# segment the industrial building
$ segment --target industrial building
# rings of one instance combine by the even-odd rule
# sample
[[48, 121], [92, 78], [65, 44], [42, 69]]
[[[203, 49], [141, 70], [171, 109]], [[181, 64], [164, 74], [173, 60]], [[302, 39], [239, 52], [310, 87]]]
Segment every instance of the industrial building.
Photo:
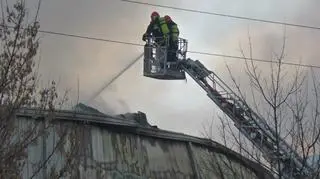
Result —
[[[21, 126], [25, 126], [31, 122], [35, 122], [40, 124], [45, 123], [46, 118], [51, 118], [52, 127], [48, 128], [48, 133], [40, 137], [37, 142], [29, 146], [27, 154], [27, 160], [23, 169], [23, 178], [46, 178], [50, 176], [56, 175], [64, 171], [63, 178], [102, 178], [107, 179], [111, 178], [136, 179], [163, 179], [167, 178], [182, 179], [218, 179], [222, 178], [227, 179], [235, 178], [256, 179], [268, 179], [272, 178], [271, 174], [258, 164], [243, 157], [231, 150], [218, 143], [211, 140], [163, 130], [149, 124], [145, 114], [141, 112], [112, 116], [101, 113], [97, 110], [79, 103], [75, 110], [65, 111], [57, 111], [51, 115], [46, 111], [38, 112], [33, 109], [21, 109], [17, 115], [17, 118]], [[58, 140], [65, 136], [65, 143]]]

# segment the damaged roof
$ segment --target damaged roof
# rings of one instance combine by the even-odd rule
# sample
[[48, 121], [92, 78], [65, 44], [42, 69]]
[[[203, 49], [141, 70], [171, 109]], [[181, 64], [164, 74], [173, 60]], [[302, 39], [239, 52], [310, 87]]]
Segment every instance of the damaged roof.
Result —
[[[136, 113], [129, 113], [121, 114], [113, 116], [113, 117], [125, 120], [130, 120], [135, 122], [142, 127], [154, 127], [156, 128], [158, 126], [153, 126], [148, 123], [147, 118], [145, 113], [139, 111]], [[82, 113], [92, 114], [103, 115], [107, 115], [94, 108], [86, 105], [82, 103], [80, 103], [75, 106], [75, 110]]]
[[[227, 156], [232, 156], [234, 160], [238, 161], [246, 166], [250, 166], [254, 171], [258, 171], [263, 173], [267, 173], [264, 168], [245, 158], [239, 154], [235, 152], [216, 142], [209, 139], [196, 137], [187, 135], [180, 133], [163, 130], [149, 124], [145, 113], [139, 111], [136, 113], [129, 113], [117, 115], [114, 116], [105, 114], [96, 109], [80, 103], [72, 111], [68, 110], [64, 110], [56, 111], [53, 114], [55, 119], [62, 121], [79, 122], [105, 129], [109, 131], [117, 131], [121, 133], [135, 134], [136, 135], [160, 140], [170, 141], [170, 143], [182, 143], [190, 145], [192, 144], [195, 147], [203, 147], [211, 151], [222, 153]], [[17, 116], [24, 118], [34, 118], [32, 119], [45, 118], [52, 113], [48, 111], [37, 113], [35, 109], [25, 108], [18, 111]]]

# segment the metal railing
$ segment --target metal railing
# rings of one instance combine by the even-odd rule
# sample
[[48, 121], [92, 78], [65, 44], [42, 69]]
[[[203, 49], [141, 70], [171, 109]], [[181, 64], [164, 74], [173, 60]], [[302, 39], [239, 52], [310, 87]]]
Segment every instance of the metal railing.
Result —
[[[151, 73], [161, 74], [163, 75], [167, 73], [168, 68], [177, 64], [177, 62], [181, 61], [186, 59], [187, 49], [188, 48], [187, 41], [186, 39], [178, 38], [178, 40], [175, 45], [177, 45], [176, 49], [171, 48], [170, 43], [169, 44], [170, 40], [167, 36], [167, 38], [159, 37], [154, 37], [150, 36], [146, 38], [145, 53], [144, 67], [146, 72]], [[168, 54], [172, 52], [174, 60], [168, 61]]]

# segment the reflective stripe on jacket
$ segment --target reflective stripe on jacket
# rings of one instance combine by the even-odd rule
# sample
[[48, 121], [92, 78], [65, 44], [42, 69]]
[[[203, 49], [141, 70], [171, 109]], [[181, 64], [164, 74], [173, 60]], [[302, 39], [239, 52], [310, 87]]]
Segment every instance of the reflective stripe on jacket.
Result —
[[167, 23], [166, 23], [164, 18], [162, 17], [160, 18], [159, 19], [159, 24], [161, 31], [164, 36], [167, 36], [168, 35], [170, 31], [168, 26]]

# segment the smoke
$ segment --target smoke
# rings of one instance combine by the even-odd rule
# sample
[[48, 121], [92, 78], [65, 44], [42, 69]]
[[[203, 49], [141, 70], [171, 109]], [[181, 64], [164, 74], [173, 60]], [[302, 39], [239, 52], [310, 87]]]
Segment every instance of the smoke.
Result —
[[94, 108], [98, 110], [103, 113], [112, 115], [115, 114], [116, 114], [116, 110], [113, 104], [114, 102], [115, 104], [115, 101], [109, 100], [107, 101], [100, 97], [98, 97], [93, 100], [92, 100], [90, 104], [83, 103], [86, 105]]
[[[257, 58], [270, 59], [270, 52], [279, 52], [283, 43], [283, 39], [285, 36], [286, 42], [285, 50], [286, 54], [286, 60], [292, 62], [298, 62], [318, 65], [317, 60], [320, 56], [317, 45], [320, 39], [320, 30], [310, 29], [272, 24], [266, 24], [262, 23], [256, 24], [252, 23], [248, 23], [248, 27], [241, 27], [235, 30], [235, 33], [231, 33], [230, 42], [238, 45], [239, 41], [243, 44], [247, 45], [246, 43], [248, 36], [248, 28], [253, 41], [255, 53]], [[318, 27], [316, 26], [320, 26], [319, 22], [320, 20], [320, 11], [318, 11], [316, 4], [320, 5], [319, 2], [311, 1], [306, 1], [298, 5], [300, 8], [296, 10], [289, 22]], [[235, 46], [228, 43], [227, 46], [230, 47]]]
[[[71, 0], [67, 2], [60, 0], [54, 1], [44, 1], [40, 12], [41, 28], [46, 30], [125, 41], [136, 43], [141, 43], [141, 36], [149, 22], [149, 14], [156, 9], [161, 14], [169, 14], [176, 20], [181, 30], [181, 37], [189, 39], [189, 50], [211, 52], [220, 52], [224, 54], [239, 55], [239, 41], [245, 48], [248, 32], [248, 24], [254, 43], [255, 58], [269, 58], [272, 50], [277, 51], [282, 44], [283, 30], [282, 26], [259, 23], [251, 23], [236, 20], [231, 22], [230, 19], [200, 14], [177, 11], [168, 9], [134, 5], [115, 1], [97, 1], [93, 2]], [[142, 75], [142, 62], [140, 61], [125, 73], [112, 85], [95, 99], [93, 106], [104, 112], [113, 114], [138, 110], [146, 112], [152, 122], [156, 122], [160, 126], [180, 131], [179, 126], [190, 125], [182, 131], [189, 133], [198, 129], [204, 119], [211, 119], [213, 106], [211, 102], [194, 82], [161, 81], [147, 78]], [[62, 88], [72, 88], [74, 93], [72, 99], [76, 99], [78, 77], [80, 82], [80, 101], [85, 101], [96, 91], [116, 74], [136, 56], [142, 52], [142, 48], [138, 47], [72, 38], [42, 34], [41, 54], [42, 58], [40, 72], [45, 79], [60, 78]], [[167, 1], [155, 2], [157, 4], [165, 4], [209, 11], [235, 14], [245, 16], [262, 17], [267, 19], [284, 20], [281, 16], [290, 10], [281, 11], [285, 9], [296, 9], [290, 15], [290, 22], [314, 25], [319, 22], [319, 13], [314, 1], [300, 3], [289, 1], [282, 2], [271, 0], [261, 5], [262, 2], [241, 0], [236, 2], [232, 1], [214, 1], [206, 0], [200, 3], [192, 1]], [[299, 28], [287, 28], [287, 60], [303, 58], [303, 62], [317, 64], [316, 60], [319, 56], [317, 52], [317, 43], [319, 39], [319, 31], [306, 30]], [[206, 66], [214, 71], [224, 79], [230, 79], [223, 60], [211, 60], [216, 57], [199, 56], [196, 58], [203, 62], [207, 61]], [[240, 79], [245, 78], [244, 67], [239, 60], [227, 61], [231, 64], [234, 75]], [[184, 113], [190, 109], [194, 110], [191, 115]], [[280, 8], [275, 8], [275, 3]]]
[[80, 102], [81, 102], [86, 105], [94, 108], [105, 114], [114, 115], [123, 113], [130, 112], [130, 109], [128, 104], [127, 103], [127, 102], [120, 98], [115, 96], [113, 91], [107, 91], [103, 96], [99, 95], [90, 101], [90, 103], [86, 102], [88, 101], [87, 99], [93, 94], [83, 93], [82, 94], [81, 98]]

